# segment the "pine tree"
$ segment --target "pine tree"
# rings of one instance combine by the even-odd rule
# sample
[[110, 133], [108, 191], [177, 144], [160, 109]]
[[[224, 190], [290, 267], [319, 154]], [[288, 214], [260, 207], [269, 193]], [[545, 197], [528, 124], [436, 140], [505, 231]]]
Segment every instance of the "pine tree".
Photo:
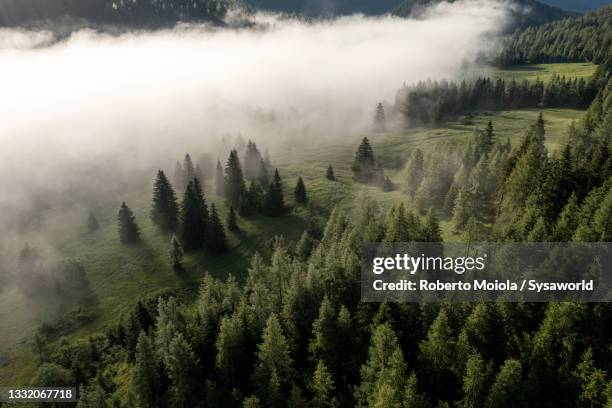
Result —
[[376, 110], [374, 118], [374, 131], [377, 132], [382, 132], [386, 131], [386, 120], [383, 103], [379, 102], [376, 107]]
[[406, 167], [406, 191], [411, 197], [415, 194], [419, 187], [423, 179], [424, 175], [424, 160], [423, 155], [421, 150], [417, 148], [411, 156], [411, 158]]
[[374, 181], [376, 170], [376, 164], [372, 148], [367, 137], [365, 137], [360, 144], [356, 153], [352, 168], [354, 178], [359, 181], [368, 183]]
[[494, 382], [490, 389], [485, 405], [488, 408], [511, 407], [521, 408], [526, 406], [523, 394], [523, 386], [521, 376], [521, 372], [522, 368], [521, 364], [518, 360], [508, 359], [504, 363], [496, 377]]
[[238, 225], [237, 216], [233, 206], [230, 206], [227, 222], [228, 229], [233, 232], [238, 230], [240, 229]]
[[311, 406], [319, 408], [333, 408], [339, 406], [334, 394], [335, 387], [331, 376], [325, 364], [322, 360], [319, 360], [315, 369], [310, 387], [313, 397], [311, 402]]
[[435, 214], [434, 209], [430, 208], [425, 218], [423, 228], [423, 234], [422, 238], [424, 242], [442, 242], [441, 232], [438, 219]]
[[242, 171], [237, 151], [233, 149], [230, 153], [225, 170], [225, 182], [224, 187], [225, 197], [225, 201], [228, 206], [232, 206], [239, 208], [241, 201], [246, 193], [246, 189]]
[[265, 197], [265, 209], [266, 215], [271, 216], [279, 216], [283, 214], [285, 210], [284, 202], [282, 181], [279, 175], [278, 169], [276, 169], [274, 174], [273, 181], [270, 183], [268, 191]]
[[160, 403], [160, 394], [161, 380], [156, 357], [153, 347], [149, 338], [144, 331], [140, 331], [136, 348], [136, 360], [134, 368], [134, 372], [132, 382], [132, 387], [140, 406], [145, 407], [158, 407]]
[[208, 223], [207, 230], [208, 235], [207, 242], [207, 246], [210, 251], [215, 254], [219, 254], [225, 252], [227, 249], [226, 237], [225, 235], [224, 228], [220, 220], [216, 209], [214, 203], [211, 207], [210, 219]]
[[485, 131], [486, 138], [489, 149], [486, 153], [489, 153], [491, 148], [495, 144], [496, 140], [493, 124], [491, 120], [489, 120], [487, 124], [487, 127]]
[[335, 181], [336, 180], [333, 168], [331, 164], [330, 164], [327, 169], [326, 172], [326, 178], [331, 181]]
[[434, 103], [431, 118], [432, 116], [432, 123], [433, 127], [440, 127], [443, 122], [444, 118], [444, 105], [441, 98], [439, 96]]
[[199, 385], [197, 381], [198, 375], [198, 360], [193, 351], [191, 346], [185, 339], [181, 333], [178, 333], [173, 339], [170, 344], [167, 360], [167, 365], [168, 375], [171, 381], [170, 395], [173, 407], [182, 408], [188, 408], [197, 405]]
[[298, 178], [294, 192], [295, 202], [298, 203], [302, 204], [306, 204], [307, 200], [307, 195], [305, 186], [303, 181], [301, 177], [298, 177]]
[[288, 341], [284, 335], [279, 321], [275, 314], [271, 314], [268, 319], [262, 335], [262, 341], [258, 346], [257, 357], [257, 361], [253, 378], [253, 383], [259, 391], [260, 398], [267, 401], [272, 404], [279, 404], [283, 389], [287, 389], [293, 376], [292, 362]]
[[457, 404], [459, 408], [471, 408], [483, 406], [491, 379], [492, 371], [492, 365], [486, 363], [478, 352], [470, 356], [467, 361], [465, 374], [463, 378], [463, 386], [462, 384], [463, 398]]
[[119, 211], [118, 216], [118, 226], [120, 242], [125, 244], [128, 243], [133, 243], [138, 241], [140, 237], [139, 227], [136, 223], [135, 218], [131, 209], [123, 202]]
[[195, 178], [196, 178], [196, 170], [190, 155], [186, 154], [184, 159], [183, 166], [184, 177], [183, 184], [185, 186]]
[[169, 255], [170, 261], [174, 270], [178, 271], [182, 270], [182, 261], [184, 254], [183, 249], [179, 240], [173, 234], [171, 241], [171, 243], [169, 251]]
[[153, 223], [157, 225], [160, 230], [165, 233], [175, 232], [178, 227], [179, 222], [178, 217], [178, 206], [175, 193], [163, 171], [159, 170], [154, 185], [153, 190], [152, 209], [151, 207], [150, 217]]
[[100, 225], [97, 219], [92, 211], [90, 211], [88, 217], [87, 226], [90, 233], [92, 233], [98, 230]]
[[261, 163], [263, 159], [256, 145], [256, 143], [249, 140], [247, 144], [244, 160], [244, 175], [247, 180], [252, 180], [258, 178], [260, 175]]
[[268, 168], [263, 159], [261, 159], [260, 162], [260, 166], [258, 180], [261, 187], [261, 188], [265, 188], [269, 185]]
[[202, 248], [206, 238], [206, 230], [208, 219], [208, 210], [199, 183], [198, 179], [193, 179], [188, 185], [185, 191], [181, 208], [180, 221], [181, 219], [180, 232], [180, 238], [184, 249], [188, 251]]
[[224, 195], [225, 180], [224, 175], [223, 169], [220, 161], [218, 160], [217, 162], [215, 176], [215, 191], [217, 196], [223, 197]]
[[183, 190], [186, 188], [185, 179], [186, 179], [185, 172], [182, 165], [181, 165], [178, 160], [175, 165], [174, 176], [174, 184], [178, 190]]
[[239, 210], [240, 215], [245, 216], [251, 216], [258, 213], [262, 207], [263, 196], [263, 192], [259, 184], [254, 181], [256, 180], [251, 180], [248, 190], [241, 200]]

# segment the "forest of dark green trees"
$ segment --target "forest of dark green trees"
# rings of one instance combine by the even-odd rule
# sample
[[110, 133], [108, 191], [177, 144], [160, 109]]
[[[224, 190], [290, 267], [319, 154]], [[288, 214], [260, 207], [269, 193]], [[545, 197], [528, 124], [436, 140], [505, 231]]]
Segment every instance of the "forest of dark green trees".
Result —
[[[281, 219], [296, 208], [308, 215], [299, 239], [271, 236], [267, 250], [253, 253], [247, 271], [219, 277], [204, 272], [195, 294], [173, 289], [136, 299], [129, 311], [101, 330], [88, 331], [77, 340], [61, 337], [68, 331], [46, 323], [38, 329], [30, 344], [37, 363], [31, 386], [78, 386], [78, 408], [313, 407], [321, 408], [352, 407], [443, 408], [612, 407], [612, 309], [609, 303], [369, 303], [361, 300], [362, 247], [367, 242], [442, 242], [442, 217], [450, 220], [451, 228], [462, 240], [510, 242], [612, 242], [612, 27], [610, 6], [597, 12], [518, 32], [509, 39], [499, 58], [506, 64], [558, 61], [591, 61], [599, 66], [590, 80], [555, 76], [549, 81], [518, 82], [483, 78], [459, 82], [425, 81], [399, 89], [393, 109], [402, 117], [402, 126], [437, 128], [455, 119], [466, 120], [476, 112], [521, 109], [542, 110], [514, 145], [499, 130], [494, 116], [464, 143], [451, 144], [430, 153], [416, 146], [392, 183], [373, 141], [377, 134], [387, 132], [388, 117], [381, 102], [376, 105], [373, 134], [355, 145], [350, 167], [332, 163], [320, 172], [320, 179], [339, 184], [338, 174], [385, 194], [402, 194], [402, 200], [387, 207], [365, 194], [351, 208], [318, 206], [302, 173], [292, 178], [251, 140], [242, 147], [234, 146], [226, 157], [194, 161], [188, 153], [169, 175], [162, 170], [151, 174], [152, 192], [146, 214], [168, 245], [166, 257], [176, 276], [185, 277], [184, 256], [196, 253], [215, 259], [236, 250], [227, 244], [229, 235], [238, 237], [246, 219]], [[19, 256], [19, 277], [39, 284], [23, 286], [45, 294], [63, 294], [82, 306], [94, 301], [83, 266], [77, 261], [60, 262], [54, 282], [38, 274], [40, 255], [26, 244]], [[557, 151], [547, 150], [547, 108], [584, 109], [584, 115], [567, 129], [569, 140]], [[120, 202], [113, 225], [120, 246], [133, 247], [142, 241], [140, 221], [128, 202]], [[86, 231], [94, 237], [101, 224], [93, 210], [86, 217]], [[127, 10], [142, 3], [124, 3]], [[75, 318], [88, 320], [86, 313]]]

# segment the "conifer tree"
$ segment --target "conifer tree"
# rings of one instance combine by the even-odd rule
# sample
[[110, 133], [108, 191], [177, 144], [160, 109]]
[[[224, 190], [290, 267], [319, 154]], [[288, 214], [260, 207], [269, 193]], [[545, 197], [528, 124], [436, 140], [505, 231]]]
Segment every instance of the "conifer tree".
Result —
[[239, 230], [238, 222], [236, 213], [233, 206], [230, 206], [230, 207], [227, 220], [227, 225], [229, 230], [233, 232]]
[[140, 237], [139, 227], [136, 223], [135, 218], [131, 209], [123, 202], [119, 211], [118, 216], [118, 226], [120, 242], [125, 244], [128, 243], [133, 243], [138, 241]]
[[197, 404], [199, 385], [197, 381], [198, 375], [198, 360], [193, 351], [191, 346], [185, 339], [181, 333], [177, 333], [171, 342], [169, 348], [168, 356], [166, 360], [168, 375], [171, 381], [170, 395], [173, 407], [184, 408], [194, 407]]
[[153, 347], [149, 338], [143, 330], [139, 335], [136, 350], [136, 359], [132, 383], [133, 389], [140, 406], [147, 407], [158, 407], [160, 403], [160, 394], [161, 380], [158, 368], [157, 359]]
[[521, 376], [522, 365], [519, 360], [507, 359], [504, 363], [496, 377], [494, 382], [490, 389], [485, 405], [487, 408], [510, 407], [515, 407], [520, 408], [526, 406], [523, 394], [523, 386]]
[[407, 165], [406, 170], [407, 177], [406, 178], [406, 191], [410, 196], [414, 196], [422, 181], [424, 176], [424, 162], [423, 155], [421, 150], [417, 148], [413, 153], [410, 160]]
[[262, 188], [266, 188], [269, 184], [268, 169], [263, 159], [261, 159], [260, 162], [260, 166], [258, 178], [259, 183], [261, 187]]
[[376, 173], [376, 164], [372, 148], [367, 137], [365, 137], [360, 144], [356, 153], [352, 168], [354, 178], [359, 181], [368, 183], [374, 181]]
[[444, 106], [441, 98], [439, 97], [438, 97], [435, 102], [433, 106], [432, 115], [432, 121], [433, 127], [440, 127], [443, 122], [444, 118]]
[[157, 225], [160, 230], [165, 233], [175, 232], [177, 230], [179, 222], [178, 215], [178, 206], [175, 193], [163, 171], [159, 170], [154, 185], [153, 190], [152, 209], [151, 207], [150, 217], [153, 223]]
[[326, 172], [326, 178], [331, 181], [335, 181], [336, 180], [333, 168], [331, 164], [330, 164], [327, 169]]
[[207, 241], [207, 246], [210, 251], [215, 254], [219, 254], [225, 252], [227, 249], [226, 237], [225, 235], [224, 228], [221, 222], [214, 204], [211, 207], [211, 211], [207, 229], [208, 236]]
[[169, 255], [170, 261], [174, 270], [178, 271], [182, 270], [182, 261], [184, 254], [183, 249], [179, 240], [173, 234], [171, 241], [171, 243], [169, 251]]
[[229, 155], [225, 170], [225, 180], [224, 189], [226, 205], [239, 208], [241, 201], [246, 193], [246, 189], [241, 166], [239, 160], [237, 150], [232, 150]]
[[93, 233], [99, 229], [99, 223], [93, 212], [94, 211], [90, 211], [88, 217], [87, 225], [89, 232]]
[[257, 213], [261, 210], [263, 198], [263, 193], [261, 188], [259, 184], [254, 181], [256, 180], [251, 180], [248, 190], [241, 200], [239, 210], [240, 215], [245, 216], [251, 216]]
[[186, 188], [185, 179], [186, 179], [185, 172], [182, 165], [181, 165], [179, 161], [177, 161], [175, 165], [174, 176], [174, 184], [176, 188], [180, 190], [184, 190]]
[[282, 181], [279, 175], [278, 169], [276, 169], [274, 174], [273, 181], [270, 183], [268, 191], [265, 197], [265, 209], [266, 215], [271, 216], [279, 216], [283, 214], [285, 210], [284, 202]]
[[293, 373], [292, 366], [293, 362], [290, 356], [290, 352], [289, 345], [276, 315], [273, 312], [268, 319], [262, 335], [262, 341], [258, 346], [257, 357], [257, 361], [253, 378], [253, 384], [259, 391], [259, 397], [271, 403], [279, 403], [283, 389], [288, 390]]
[[374, 118], [374, 131], [377, 132], [382, 132], [386, 131], [386, 120], [384, 108], [383, 103], [379, 102], [376, 107], [376, 110]]
[[196, 170], [190, 155], [186, 153], [183, 164], [183, 168], [184, 176], [183, 185], [187, 186], [189, 182], [195, 178], [196, 178]]
[[247, 144], [244, 160], [244, 175], [246, 180], [252, 180], [258, 178], [260, 175], [261, 163], [263, 159], [257, 147], [256, 143], [249, 140]]
[[301, 177], [298, 177], [298, 178], [294, 192], [295, 201], [296, 203], [305, 204], [307, 201], [307, 195], [305, 186], [303, 181]]
[[219, 196], [223, 197], [224, 195], [225, 180], [224, 175], [223, 169], [220, 161], [218, 159], [215, 172], [215, 192], [217, 196]]
[[483, 406], [491, 379], [492, 371], [492, 365], [485, 362], [479, 353], [474, 353], [468, 358], [466, 366], [466, 371], [463, 378], [463, 386], [462, 384], [463, 398], [456, 404], [461, 408], [471, 408]]
[[202, 248], [206, 238], [206, 230], [208, 219], [208, 210], [199, 183], [198, 179], [193, 179], [187, 186], [183, 199], [180, 217], [181, 222], [180, 229], [180, 238], [184, 249], [188, 251]]
[[310, 387], [313, 397], [311, 402], [311, 406], [321, 408], [333, 408], [339, 406], [334, 394], [335, 387], [331, 376], [325, 364], [322, 360], [319, 360], [315, 369]]

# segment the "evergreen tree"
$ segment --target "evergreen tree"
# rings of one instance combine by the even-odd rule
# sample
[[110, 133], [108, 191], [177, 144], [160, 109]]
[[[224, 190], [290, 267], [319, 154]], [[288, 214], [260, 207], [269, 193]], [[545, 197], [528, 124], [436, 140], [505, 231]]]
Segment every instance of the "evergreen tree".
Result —
[[254, 181], [256, 180], [251, 180], [247, 193], [242, 197], [239, 209], [240, 215], [245, 216], [251, 216], [257, 213], [261, 210], [263, 197], [262, 199], [263, 193], [259, 184]]
[[352, 168], [354, 178], [359, 181], [368, 183], [374, 181], [377, 167], [372, 148], [367, 137], [365, 137], [360, 144], [356, 153]]
[[225, 195], [224, 190], [225, 184], [225, 180], [222, 166], [220, 161], [218, 160], [217, 162], [215, 176], [215, 191], [217, 195], [222, 197]]
[[260, 160], [259, 178], [258, 180], [261, 187], [262, 188], [266, 188], [269, 184], [268, 169], [263, 159]]
[[311, 406], [321, 408], [333, 408], [339, 406], [334, 394], [335, 389], [333, 381], [329, 372], [325, 364], [322, 360], [319, 360], [315, 369], [310, 387], [313, 395], [313, 398], [311, 402]]
[[239, 230], [238, 222], [236, 213], [233, 206], [230, 206], [227, 222], [228, 229], [233, 232]]
[[168, 375], [171, 381], [170, 395], [173, 407], [182, 408], [189, 408], [195, 406], [199, 400], [198, 395], [199, 385], [197, 381], [198, 375], [198, 360], [193, 351], [191, 346], [185, 339], [181, 333], [178, 333], [170, 343], [167, 361], [167, 365]]
[[138, 241], [140, 237], [139, 227], [136, 223], [135, 218], [131, 209], [123, 202], [119, 211], [118, 216], [118, 226], [120, 242], [125, 244], [128, 243], [134, 243]]
[[526, 406], [523, 395], [523, 386], [521, 376], [521, 372], [522, 368], [521, 364], [518, 360], [508, 359], [504, 363], [496, 377], [494, 382], [490, 389], [485, 405], [488, 408], [518, 408]]
[[262, 341], [258, 346], [257, 357], [257, 361], [253, 378], [253, 384], [258, 389], [260, 398], [268, 402], [273, 405], [280, 403], [283, 390], [287, 391], [293, 376], [292, 362], [288, 341], [284, 335], [280, 324], [275, 314], [271, 314], [267, 321], [266, 326], [262, 335]]
[[174, 176], [174, 184], [178, 190], [183, 190], [186, 188], [185, 179], [186, 179], [185, 172], [182, 165], [181, 165], [178, 160], [175, 165]]
[[256, 143], [249, 140], [247, 144], [244, 160], [244, 175], [247, 180], [252, 180], [257, 178], [260, 176], [260, 172], [262, 159], [261, 155], [256, 145]]
[[197, 177], [196, 172], [196, 170], [190, 155], [186, 154], [184, 159], [183, 166], [183, 170], [184, 176], [183, 185], [187, 186], [189, 182], [190, 182], [195, 178]]
[[492, 372], [492, 365], [486, 363], [478, 353], [474, 353], [468, 358], [462, 386], [463, 398], [458, 402], [457, 406], [461, 408], [474, 408], [483, 406], [491, 378]]
[[307, 200], [307, 195], [305, 186], [303, 181], [301, 177], [298, 177], [298, 178], [294, 192], [295, 202], [298, 203], [302, 204], [306, 204]]
[[432, 115], [432, 121], [433, 127], [440, 127], [443, 122], [444, 118], [444, 105], [442, 100], [439, 96], [435, 102], [433, 106]]
[[422, 181], [424, 176], [424, 159], [421, 150], [417, 148], [413, 153], [406, 167], [406, 187], [405, 191], [411, 196], [414, 196]]
[[237, 151], [233, 149], [230, 153], [225, 170], [225, 182], [224, 187], [225, 197], [225, 201], [228, 206], [232, 206], [239, 208], [241, 201], [246, 193], [246, 189], [243, 177], [243, 175]]
[[170, 261], [174, 270], [178, 271], [182, 270], [182, 261], [184, 254], [183, 249], [179, 240], [173, 234], [171, 241], [171, 243], [169, 251], [169, 255]]
[[92, 233], [98, 230], [100, 225], [97, 219], [92, 211], [90, 211], [88, 217], [87, 226], [90, 233]]
[[160, 230], [165, 233], [174, 232], [177, 230], [179, 222], [178, 215], [178, 206], [175, 193], [163, 171], [159, 170], [153, 188], [153, 202], [150, 215], [152, 222], [157, 225]]
[[206, 229], [208, 221], [208, 210], [199, 183], [198, 179], [193, 179], [187, 186], [182, 202], [180, 218], [181, 222], [180, 229], [180, 238], [184, 249], [188, 251], [202, 248], [206, 238]]
[[138, 337], [136, 349], [136, 359], [132, 383], [133, 390], [140, 407], [156, 407], [160, 406], [161, 393], [160, 395], [161, 380], [156, 358], [153, 347], [149, 338], [143, 330]]
[[207, 240], [207, 246], [210, 251], [215, 254], [219, 254], [225, 252], [227, 249], [226, 237], [225, 235], [224, 228], [220, 220], [216, 209], [214, 203], [211, 207], [211, 211], [207, 229], [208, 236], [206, 242]]
[[268, 216], [278, 216], [283, 214], [285, 210], [284, 202], [282, 181], [279, 175], [278, 169], [276, 169], [274, 175], [273, 180], [269, 186], [268, 192], [265, 197], [265, 211]]
[[336, 180], [333, 168], [331, 164], [330, 164], [327, 169], [326, 172], [326, 178], [331, 181], [335, 181]]
[[374, 118], [374, 131], [377, 132], [385, 132], [386, 130], [386, 120], [384, 108], [383, 103], [379, 102], [376, 107], [376, 110]]

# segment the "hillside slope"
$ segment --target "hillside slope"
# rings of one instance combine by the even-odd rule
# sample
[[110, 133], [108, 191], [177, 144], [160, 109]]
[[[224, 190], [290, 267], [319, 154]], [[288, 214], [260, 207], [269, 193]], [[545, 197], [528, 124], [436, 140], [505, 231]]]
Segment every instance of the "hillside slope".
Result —
[[[517, 0], [514, 2], [522, 6], [527, 12], [513, 12], [514, 23], [513, 28], [518, 27], [522, 28], [530, 26], [538, 26], [553, 21], [569, 17], [577, 17], [578, 13], [566, 11], [556, 7], [550, 6], [534, 0]], [[418, 15], [423, 8], [435, 3], [439, 3], [443, 0], [405, 0], [393, 10], [394, 15], [405, 17]], [[449, 0], [450, 3], [456, 0]]]

